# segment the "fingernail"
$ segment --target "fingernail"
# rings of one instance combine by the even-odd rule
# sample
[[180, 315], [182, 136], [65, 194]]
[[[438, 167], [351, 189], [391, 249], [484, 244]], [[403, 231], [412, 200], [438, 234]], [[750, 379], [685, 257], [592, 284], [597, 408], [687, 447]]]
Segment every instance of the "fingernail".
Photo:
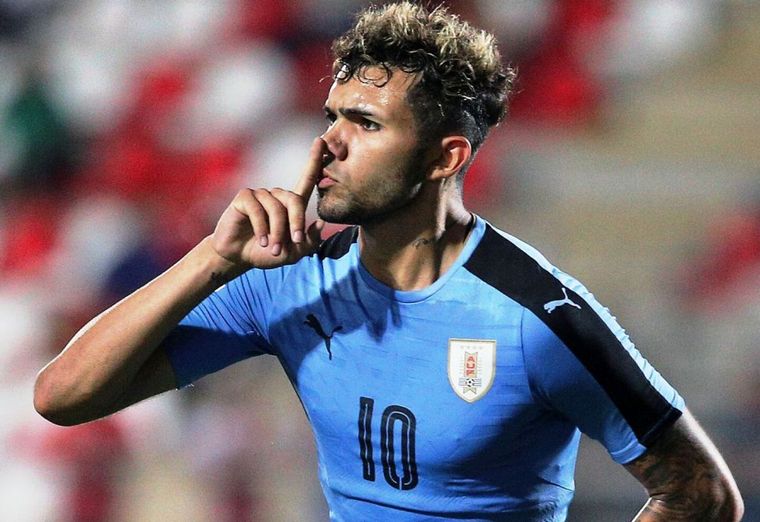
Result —
[[265, 247], [268, 245], [268, 240], [267, 236], [261, 236], [259, 240], [260, 246]]
[[297, 230], [293, 232], [293, 242], [296, 243], [301, 243], [304, 239], [304, 234], [302, 230]]
[[282, 249], [282, 244], [280, 243], [275, 243], [272, 247], [272, 255], [277, 256], [281, 253]]

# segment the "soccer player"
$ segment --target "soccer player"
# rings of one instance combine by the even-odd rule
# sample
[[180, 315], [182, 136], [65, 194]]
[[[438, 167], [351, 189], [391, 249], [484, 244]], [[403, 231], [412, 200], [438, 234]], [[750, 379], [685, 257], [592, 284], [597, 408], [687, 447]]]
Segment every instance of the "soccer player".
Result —
[[[92, 320], [37, 377], [34, 407], [52, 422], [69, 425], [105, 416], [146, 398], [189, 383], [247, 357], [270, 353], [278, 358], [302, 402], [315, 434], [320, 479], [333, 520], [469, 520], [564, 521], [573, 492], [574, 465], [581, 431], [598, 440], [651, 494], [636, 520], [739, 520], [743, 509], [739, 492], [722, 457], [685, 407], [680, 395], [647, 363], [609, 312], [577, 281], [550, 264], [539, 252], [467, 210], [462, 203], [462, 179], [489, 129], [503, 118], [514, 72], [503, 67], [493, 38], [440, 8], [431, 10], [405, 2], [363, 11], [353, 28], [334, 43], [334, 80], [324, 107], [329, 125], [324, 135], [314, 140], [305, 170], [295, 189], [242, 189], [222, 214], [213, 232], [164, 274]], [[320, 219], [306, 227], [304, 206], [316, 187]], [[325, 221], [352, 225], [322, 242], [319, 235]]]

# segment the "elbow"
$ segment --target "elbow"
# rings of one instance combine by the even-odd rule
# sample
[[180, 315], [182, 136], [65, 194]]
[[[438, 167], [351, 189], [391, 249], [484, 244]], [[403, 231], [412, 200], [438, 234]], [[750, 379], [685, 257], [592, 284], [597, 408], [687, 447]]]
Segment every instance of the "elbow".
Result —
[[67, 408], [62, 404], [58, 396], [55, 392], [55, 385], [46, 368], [39, 372], [34, 385], [33, 402], [34, 407], [38, 414], [50, 422], [60, 426], [72, 426], [78, 424], [84, 421], [76, 419], [71, 413], [71, 409]]
[[37, 413], [50, 422], [61, 425], [58, 412], [51, 391], [51, 387], [46, 373], [46, 369], [42, 369], [36, 377], [33, 396], [33, 405]]
[[712, 493], [707, 495], [705, 500], [708, 500], [710, 508], [703, 511], [704, 514], [710, 513], [710, 520], [715, 520], [723, 522], [737, 522], [742, 519], [744, 512], [744, 505], [743, 500], [737, 486], [731, 477], [725, 477], [723, 482], [719, 486], [715, 487]]
[[744, 513], [744, 504], [742, 498], [739, 496], [735, 505], [734, 510], [734, 520], [738, 522], [738, 521], [742, 520]]
[[743, 518], [744, 512], [744, 502], [736, 484], [730, 484], [727, 488], [722, 505], [721, 513], [726, 515], [722, 519], [733, 522], [738, 522]]

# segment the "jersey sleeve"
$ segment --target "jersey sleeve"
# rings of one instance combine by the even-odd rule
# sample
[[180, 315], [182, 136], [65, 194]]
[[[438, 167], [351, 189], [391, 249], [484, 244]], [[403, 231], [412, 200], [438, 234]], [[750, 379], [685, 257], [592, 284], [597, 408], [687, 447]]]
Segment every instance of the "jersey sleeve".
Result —
[[178, 387], [184, 387], [204, 376], [222, 369], [246, 358], [272, 352], [272, 348], [268, 338], [268, 319], [272, 304], [272, 296], [276, 294], [283, 277], [281, 269], [263, 270], [252, 269], [221, 287], [195, 307], [170, 333], [162, 344], [174, 371]]
[[638, 351], [612, 315], [597, 302], [587, 290], [576, 282], [571, 287], [571, 298], [578, 306], [564, 306], [540, 317], [529, 309], [524, 310], [522, 325], [522, 338], [529, 378], [535, 395], [545, 406], [562, 415], [586, 434], [604, 445], [614, 461], [624, 464], [640, 456], [657, 438], [662, 431], [673, 423], [684, 411], [684, 400]]

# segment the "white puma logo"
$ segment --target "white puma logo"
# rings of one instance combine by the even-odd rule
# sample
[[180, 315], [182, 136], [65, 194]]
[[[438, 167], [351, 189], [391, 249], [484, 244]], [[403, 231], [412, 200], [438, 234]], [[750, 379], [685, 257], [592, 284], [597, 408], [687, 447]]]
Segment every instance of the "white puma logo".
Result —
[[545, 304], [544, 308], [548, 314], [552, 313], [557, 307], [567, 304], [577, 308], [581, 310], [581, 306], [580, 306], [569, 299], [566, 292], [566, 290], [563, 286], [562, 291], [564, 295], [564, 299], [550, 301]]

